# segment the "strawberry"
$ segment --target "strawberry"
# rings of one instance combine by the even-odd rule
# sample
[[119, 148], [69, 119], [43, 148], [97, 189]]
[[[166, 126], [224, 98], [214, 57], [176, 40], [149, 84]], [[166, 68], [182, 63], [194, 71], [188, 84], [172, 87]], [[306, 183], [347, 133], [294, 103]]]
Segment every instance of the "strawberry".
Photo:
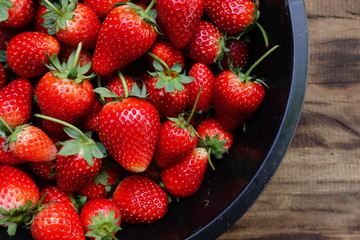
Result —
[[56, 179], [55, 166], [56, 165], [55, 160], [54, 161], [40, 162], [29, 162], [28, 165], [31, 170], [39, 177], [46, 180], [51, 180]]
[[[81, 51], [81, 43], [78, 48], [69, 59], [67, 63], [60, 64], [56, 54], [49, 59], [50, 63], [49, 67], [50, 71], [41, 78], [35, 90], [35, 94], [42, 114], [62, 120], [69, 123], [74, 124], [85, 116], [90, 110], [95, 99], [93, 88], [89, 80], [94, 77], [94, 74], [85, 76], [90, 67], [90, 63], [87, 64], [81, 67], [78, 61], [79, 52]], [[63, 133], [63, 128], [60, 124], [44, 121], [43, 127], [51, 136], [58, 136]]]
[[231, 35], [237, 35], [244, 31], [244, 30], [256, 20], [257, 9], [254, 2], [251, 0], [205, 0], [205, 11], [208, 16], [213, 23]]
[[66, 203], [62, 202], [53, 202], [47, 205], [36, 215], [30, 228], [32, 237], [36, 240], [51, 240], [62, 239], [81, 240], [85, 240], [84, 233], [79, 215], [72, 206]]
[[43, 26], [47, 28], [50, 35], [56, 34], [60, 41], [73, 47], [77, 47], [81, 41], [84, 47], [85, 48], [94, 48], [99, 31], [101, 26], [101, 22], [92, 8], [84, 4], [76, 2], [78, 0], [70, 1], [72, 0], [67, 1], [51, 2], [48, 0], [43, 0], [43, 4], [49, 10], [42, 16], [45, 20]]
[[111, 196], [113, 190], [115, 185], [118, 181], [118, 179], [120, 176], [119, 169], [115, 168], [106, 167], [101, 169], [98, 174], [95, 178], [94, 181], [90, 182], [86, 187], [78, 191], [82, 196], [86, 196], [89, 199], [97, 198], [98, 197], [107, 198]]
[[119, 206], [122, 216], [124, 222], [129, 223], [136, 224], [151, 223], [162, 218], [167, 211], [168, 205], [168, 199], [166, 194], [164, 190], [158, 185], [153, 181], [145, 177], [138, 175], [130, 175], [122, 180], [117, 187], [113, 195], [113, 201]]
[[90, 110], [87, 115], [84, 116], [82, 120], [80, 120], [78, 124], [81, 130], [90, 131], [94, 132], [98, 131], [98, 124], [99, 126], [98, 120], [99, 114], [103, 106], [103, 105], [99, 100], [95, 99], [91, 109]]
[[48, 204], [54, 202], [60, 202], [68, 204], [76, 209], [72, 201], [71, 200], [70, 195], [64, 192], [56, 186], [49, 186], [40, 190], [40, 196], [42, 196], [45, 194], [46, 194], [44, 198], [43, 199], [42, 204]]
[[6, 85], [7, 81], [7, 77], [6, 72], [3, 65], [0, 62], [0, 90]]
[[[182, 51], [171, 44], [167, 42], [161, 41], [163, 42], [158, 42], [154, 44], [151, 48], [149, 52], [155, 55], [164, 61], [170, 68], [173, 67], [176, 63], [180, 63], [182, 69], [183, 68], [185, 67], [184, 58]], [[149, 62], [151, 67], [153, 67], [153, 64], [154, 58], [149, 56], [148, 58], [148, 62]]]
[[23, 125], [16, 127], [8, 138], [9, 144], [10, 149], [14, 155], [22, 160], [26, 161], [35, 162], [45, 162], [50, 161], [55, 159], [58, 151], [56, 147], [48, 136], [44, 131], [39, 128], [32, 125]]
[[18, 75], [25, 78], [29, 78], [38, 77], [46, 73], [47, 69], [46, 64], [49, 63], [46, 57], [46, 54], [51, 55], [60, 53], [60, 44], [58, 40], [54, 37], [43, 33], [37, 32], [23, 32], [18, 34], [10, 40], [7, 48], [6, 55], [8, 64], [13, 71]]
[[161, 59], [152, 53], [148, 53], [151, 57], [155, 58], [154, 64], [155, 72], [151, 73], [149, 79], [145, 80], [145, 85], [148, 91], [149, 96], [148, 99], [157, 109], [159, 113], [162, 118], [171, 117], [176, 117], [183, 112], [189, 101], [189, 92], [187, 88], [182, 85], [187, 84], [193, 81], [195, 78], [187, 76], [181, 71], [183, 71], [180, 64], [181, 63], [177, 63], [171, 68]]
[[48, 34], [48, 30], [47, 28], [43, 26], [45, 19], [41, 16], [50, 10], [44, 6], [39, 4], [36, 10], [33, 23], [33, 27], [36, 32], [40, 32], [43, 33]]
[[39, 201], [39, 191], [37, 186], [29, 176], [19, 169], [15, 167], [8, 165], [0, 165], [0, 226], [8, 226], [8, 234], [11, 236], [15, 235], [16, 227], [21, 223], [29, 221], [30, 216], [29, 215], [34, 208], [35, 204]]
[[228, 130], [232, 130], [238, 127], [258, 109], [265, 95], [265, 89], [262, 81], [256, 78], [250, 76], [252, 70], [267, 56], [279, 46], [275, 46], [266, 53], [257, 61], [252, 65], [246, 73], [242, 73], [240, 69], [227, 70], [219, 74], [215, 79], [213, 100], [216, 113], [223, 129]]
[[34, 16], [35, 9], [35, 5], [33, 1], [31, 0], [4, 0], [0, 2], [0, 10], [1, 8], [0, 17], [0, 27], [15, 28], [20, 28], [25, 26], [31, 22]]
[[[111, 79], [107, 82], [106, 86], [118, 96], [124, 96], [125, 92], [122, 82], [122, 81], [119, 75], [115, 75], [114, 77], [110, 78]], [[136, 82], [133, 78], [125, 75], [124, 78], [125, 81], [128, 89], [132, 89], [134, 85]], [[106, 98], [106, 101], [109, 102], [111, 101], [111, 98]]]
[[19, 78], [11, 82], [2, 89], [0, 91], [0, 117], [12, 128], [28, 122], [32, 109], [32, 85], [28, 79], [23, 79]]
[[163, 29], [173, 45], [178, 48], [183, 48], [189, 43], [193, 36], [201, 18], [204, 10], [204, 0], [185, 0], [181, 1], [173, 0], [156, 0], [156, 9], [158, 13], [158, 18]]
[[248, 43], [244, 40], [240, 39], [233, 39], [229, 38], [226, 42], [226, 52], [221, 60], [220, 58], [219, 60], [223, 70], [228, 70], [231, 68], [229, 67], [243, 68], [244, 66], [247, 62], [248, 61], [249, 49]]
[[201, 62], [208, 65], [215, 63], [219, 55], [224, 51], [225, 43], [224, 38], [221, 33], [212, 23], [204, 21], [200, 21], [200, 22], [194, 34], [194, 36], [186, 48], [186, 55], [195, 62]]
[[1, 131], [0, 133], [0, 163], [5, 164], [9, 164], [13, 165], [25, 163], [27, 161], [17, 157], [13, 154], [8, 146], [6, 136]]
[[143, 8], [132, 3], [126, 2], [116, 7], [108, 14], [101, 27], [96, 44], [93, 62], [94, 71], [101, 75], [106, 75], [134, 61], [142, 56], [152, 45], [155, 41], [157, 34], [154, 24], [154, 17], [152, 17], [153, 11], [150, 11], [153, 4], [150, 4], [146, 10], [143, 10]]
[[200, 88], [202, 88], [201, 94], [199, 99], [195, 110], [198, 111], [204, 110], [212, 106], [213, 88], [215, 78], [210, 69], [203, 63], [195, 63], [191, 68], [188, 75], [194, 78], [194, 81], [186, 85], [190, 93], [190, 99], [186, 109], [193, 109]]
[[[199, 135], [202, 140], [206, 140], [206, 138], [211, 139], [216, 137], [218, 142], [222, 141], [221, 147], [225, 150], [229, 150], [233, 142], [233, 133], [229, 131], [225, 131], [221, 126], [221, 124], [219, 120], [215, 117], [210, 117], [205, 119], [198, 125], [197, 129], [196, 129]], [[215, 154], [214, 148], [211, 153]]]
[[[80, 67], [90, 63], [91, 65], [92, 57], [92, 53], [90, 50], [86, 49], [81, 49], [80, 53], [79, 54], [79, 58], [78, 60], [80, 64]], [[61, 62], [68, 61], [71, 55], [76, 49], [76, 48], [67, 45], [63, 45], [61, 48], [61, 52], [60, 53], [59, 58]], [[86, 75], [92, 74], [94, 72], [92, 66], [90, 66], [90, 68]]]
[[124, 2], [127, 0], [87, 0], [83, 0], [83, 3], [87, 5], [93, 9], [99, 18], [100, 19], [105, 19], [105, 18], [109, 12], [113, 9], [116, 3], [120, 2]]
[[36, 117], [42, 118], [47, 120], [56, 122], [65, 126], [64, 131], [69, 135], [71, 139], [60, 143], [62, 146], [56, 159], [56, 177], [57, 183], [60, 189], [66, 192], [78, 191], [88, 185], [96, 176], [100, 170], [102, 162], [102, 158], [104, 158], [106, 153], [103, 145], [99, 142], [95, 142], [91, 137], [91, 132], [84, 133], [76, 127], [63, 121], [39, 114], [35, 114]]
[[[105, 146], [111, 156], [123, 167], [127, 170], [133, 172], [143, 172], [148, 166], [152, 159], [158, 137], [160, 126], [160, 120], [159, 115], [155, 107], [148, 102], [142, 99], [130, 96], [130, 98], [126, 87], [125, 93], [125, 97], [121, 98], [117, 101], [110, 102], [105, 105], [104, 106], [99, 115], [99, 136], [101, 141]], [[135, 89], [138, 88], [135, 83], [131, 94], [137, 95]], [[124, 84], [126, 86], [125, 79], [121, 77]]]
[[185, 157], [196, 147], [198, 140], [195, 130], [187, 121], [186, 122], [181, 114], [178, 118], [171, 118], [167, 121], [162, 124], [160, 129], [159, 138], [154, 156], [154, 160], [158, 167], [166, 167], [170, 166], [174, 164]]
[[120, 226], [121, 222], [121, 215], [120, 210], [116, 203], [112, 201], [105, 198], [96, 198], [90, 200], [86, 202], [81, 211], [80, 216], [84, 230], [85, 230], [85, 236], [91, 239], [117, 239], [114, 237], [117, 231], [121, 230]]
[[164, 168], [161, 174], [161, 178], [166, 190], [172, 195], [179, 198], [188, 197], [194, 194], [200, 187], [203, 181], [208, 161], [208, 151], [204, 148], [194, 148], [188, 156], [178, 162], [170, 167]]

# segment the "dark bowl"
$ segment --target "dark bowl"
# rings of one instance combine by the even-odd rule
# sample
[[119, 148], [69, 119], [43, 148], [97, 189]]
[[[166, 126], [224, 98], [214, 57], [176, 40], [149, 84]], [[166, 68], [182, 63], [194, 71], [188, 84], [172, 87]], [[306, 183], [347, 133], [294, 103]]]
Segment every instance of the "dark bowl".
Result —
[[[140, 240], [147, 239], [156, 240], [195, 239], [204, 240], [215, 239], [232, 226], [247, 210], [254, 203], [271, 179], [280, 163], [291, 141], [298, 122], [303, 102], [306, 85], [308, 58], [308, 41], [306, 15], [303, 0], [265, 0], [260, 2], [260, 23], [267, 31], [271, 45], [277, 45], [281, 46], [256, 68], [255, 76], [265, 78], [268, 88], [266, 97], [260, 109], [247, 123], [247, 129], [244, 133], [240, 128], [236, 133], [235, 141], [228, 155], [223, 159], [215, 162], [216, 171], [208, 170], [204, 183], [198, 192], [193, 196], [176, 202], [172, 202], [167, 215], [162, 219], [152, 224], [136, 226], [123, 225], [123, 230], [119, 232], [119, 238], [123, 240]], [[261, 37], [255, 34], [252, 38], [251, 60], [256, 59], [265, 52]], [[29, 230], [19, 229], [17, 235], [11, 238], [6, 235], [5, 228], [0, 228], [0, 240], [27, 240], [32, 239]]]

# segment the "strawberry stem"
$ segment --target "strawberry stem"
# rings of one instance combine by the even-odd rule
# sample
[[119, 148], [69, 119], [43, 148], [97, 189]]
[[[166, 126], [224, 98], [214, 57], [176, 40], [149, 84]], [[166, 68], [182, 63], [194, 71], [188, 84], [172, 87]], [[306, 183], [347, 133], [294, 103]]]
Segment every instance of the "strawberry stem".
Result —
[[262, 56], [249, 68], [245, 74], [244, 79], [247, 79], [251, 73], [260, 62], [261, 62], [269, 55], [280, 46], [278, 45], [277, 45], [273, 47], [269, 50]]
[[114, 237], [114, 234], [109, 231], [110, 230], [105, 227], [104, 230], [108, 233], [108, 237], [109, 236], [114, 240], [118, 240], [118, 237], [117, 239], [115, 235]]
[[44, 2], [50, 6], [53, 10], [61, 16], [65, 15], [57, 8], [48, 0], [44, 0]]
[[79, 61], [79, 58], [82, 47], [82, 43], [81, 41], [78, 45], [78, 46], [76, 50], [74, 61], [72, 67], [71, 65], [71, 69], [75, 69], [76, 68]]
[[47, 116], [40, 114], [34, 114], [34, 116], [39, 118], [47, 120], [58, 123], [72, 129], [78, 133], [81, 137], [81, 138], [85, 140], [89, 138], [78, 128], [73, 125], [61, 120]]
[[5, 126], [8, 131], [12, 134], [14, 131], [13, 130], [1, 116], [0, 118], [0, 122], [3, 123], [1, 124]]
[[147, 13], [152, 9], [156, 2], [156, 0], [152, 0], [148, 6], [145, 10], [145, 13]]
[[265, 46], [267, 49], [269, 46], [269, 42], [267, 34], [264, 28], [257, 22], [255, 24], [257, 28], [258, 28], [262, 35], [264, 40]]
[[212, 169], [213, 170], [215, 170], [215, 167], [212, 162], [211, 157], [211, 148], [209, 148], [208, 151], [208, 162], [210, 166]]
[[204, 86], [201, 86], [195, 100], [195, 102], [192, 109], [190, 114], [188, 118], [187, 119], [186, 123], [189, 124], [195, 112], [199, 99], [200, 98], [203, 87]]
[[161, 58], [150, 52], [147, 53], [147, 54], [156, 60], [166, 69], [167, 75], [167, 76], [171, 76], [171, 71], [170, 67], [166, 64], [166, 62], [161, 59]]
[[122, 83], [124, 90], [125, 99], [126, 98], [128, 98], [129, 93], [127, 84], [125, 79], [121, 71], [119, 71], [117, 72], [120, 79]]

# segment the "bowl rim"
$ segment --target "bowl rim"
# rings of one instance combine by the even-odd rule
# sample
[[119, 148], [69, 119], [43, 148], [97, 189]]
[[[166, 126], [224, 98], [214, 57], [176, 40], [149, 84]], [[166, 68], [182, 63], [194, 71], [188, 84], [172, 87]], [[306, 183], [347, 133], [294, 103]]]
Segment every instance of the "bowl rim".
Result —
[[199, 229], [186, 239], [191, 240], [215, 239], [221, 235], [240, 219], [245, 213], [255, 202], [267, 186], [274, 175], [284, 156], [292, 140], [299, 121], [304, 101], [308, 73], [309, 51], [308, 37], [307, 18], [304, 2], [303, 0], [287, 0], [288, 7], [291, 15], [291, 25], [293, 41], [293, 50], [294, 52], [292, 62], [293, 62], [292, 81], [284, 116], [274, 142], [269, 151], [266, 157], [253, 178], [231, 204], [222, 211], [219, 215], [206, 225]]

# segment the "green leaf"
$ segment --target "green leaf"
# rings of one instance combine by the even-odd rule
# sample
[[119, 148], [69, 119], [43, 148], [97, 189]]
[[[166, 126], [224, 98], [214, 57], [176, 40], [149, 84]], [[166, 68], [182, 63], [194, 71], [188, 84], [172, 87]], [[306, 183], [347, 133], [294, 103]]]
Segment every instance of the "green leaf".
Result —
[[96, 142], [97, 145], [101, 152], [105, 155], [107, 155], [107, 152], [105, 146], [100, 142]]
[[13, 2], [9, 0], [1, 0], [0, 3], [0, 22], [7, 20], [9, 16], [8, 10], [12, 8], [13, 4]]
[[[67, 77], [69, 79], [77, 79], [78, 73], [77, 68], [73, 68], [75, 69], [71, 69]], [[80, 80], [81, 82], [81, 79]]]
[[175, 63], [171, 69], [171, 70], [176, 72], [179, 73], [182, 71], [182, 68], [180, 63], [178, 62], [176, 63]]
[[172, 82], [171, 82], [176, 90], [183, 91], [184, 89], [183, 85], [176, 79], [173, 79]]
[[109, 176], [104, 168], [102, 168], [97, 175], [94, 180], [95, 183], [97, 184], [101, 184], [105, 186], [108, 185], [108, 178]]
[[156, 70], [157, 71], [161, 72], [165, 70], [164, 68], [159, 61], [155, 59], [153, 62], [153, 65]]
[[185, 84], [190, 83], [195, 80], [195, 78], [190, 76], [181, 75], [180, 74], [179, 79], [180, 82]]
[[155, 86], [155, 88], [160, 89], [164, 88], [167, 84], [166, 80], [165, 80], [161, 78], [157, 81], [157, 82]]
[[165, 91], [169, 93], [174, 92], [175, 89], [174, 84], [167, 84], [165, 87]]
[[0, 62], [6, 62], [7, 61], [6, 56], [6, 51], [2, 50], [0, 50]]
[[83, 145], [83, 149], [82, 147], [83, 153], [83, 157], [90, 166], [93, 166], [93, 159], [92, 159], [93, 157], [91, 147], [91, 145]]
[[58, 155], [63, 156], [69, 156], [77, 154], [81, 150], [82, 146], [82, 143], [75, 139], [61, 143], [63, 144], [63, 146], [59, 152]]
[[99, 87], [97, 88], [96, 88], [93, 90], [94, 92], [99, 94], [100, 95], [105, 98], [106, 97], [115, 98], [119, 96], [114, 93], [114, 92], [107, 88], [103, 87]]
[[64, 127], [64, 130], [66, 134], [70, 137], [74, 139], [80, 138], [81, 136], [81, 134], [73, 129], [68, 127]]
[[95, 158], [99, 158], [100, 159], [105, 157], [104, 153], [100, 150], [97, 144], [93, 144], [91, 147], [91, 155], [95, 157]]

